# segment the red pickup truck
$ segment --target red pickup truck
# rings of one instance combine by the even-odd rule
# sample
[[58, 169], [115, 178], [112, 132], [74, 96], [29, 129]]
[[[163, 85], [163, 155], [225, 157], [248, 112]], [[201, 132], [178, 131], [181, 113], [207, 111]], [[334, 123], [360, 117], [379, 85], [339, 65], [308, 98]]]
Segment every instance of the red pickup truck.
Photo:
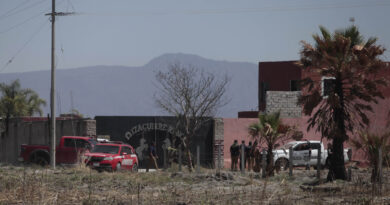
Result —
[[[90, 137], [72, 136], [63, 136], [60, 140], [59, 144], [56, 148], [56, 164], [74, 164], [79, 162], [82, 155], [87, 151], [94, 147], [97, 142], [96, 140]], [[24, 162], [29, 162], [38, 164], [44, 166], [50, 163], [50, 147], [46, 145], [27, 145], [23, 144], [21, 147], [20, 157], [18, 159], [19, 161]]]
[[106, 170], [114, 171], [125, 170], [129, 170], [134, 172], [138, 172], [138, 159], [133, 147], [127, 144], [119, 142], [109, 142], [105, 143], [100, 143], [95, 146], [91, 151], [92, 152], [85, 153], [85, 157], [86, 157], [85, 161], [86, 165], [90, 167], [99, 171]]

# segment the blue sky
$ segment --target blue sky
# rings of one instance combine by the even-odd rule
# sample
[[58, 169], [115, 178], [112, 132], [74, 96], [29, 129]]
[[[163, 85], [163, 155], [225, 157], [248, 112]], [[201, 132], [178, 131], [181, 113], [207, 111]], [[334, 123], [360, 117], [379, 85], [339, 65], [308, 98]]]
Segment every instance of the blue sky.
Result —
[[[379, 39], [378, 43], [389, 49], [390, 45], [390, 29], [389, 25], [390, 13], [390, 0], [331, 0], [327, 1], [309, 0], [180, 0], [57, 0], [57, 11], [77, 12], [78, 15], [59, 17], [56, 22], [56, 52], [58, 69], [72, 68], [95, 65], [112, 65], [139, 66], [162, 54], [179, 52], [199, 55], [210, 59], [249, 62], [288, 60], [299, 59], [300, 40], [311, 41], [312, 34], [319, 32], [318, 26], [323, 25], [331, 31], [351, 25], [350, 17], [355, 17], [355, 23], [365, 37], [375, 36]], [[21, 72], [50, 69], [50, 22], [44, 14], [50, 12], [51, 0], [0, 0], [0, 73]], [[385, 52], [384, 60], [390, 61], [389, 51]]]

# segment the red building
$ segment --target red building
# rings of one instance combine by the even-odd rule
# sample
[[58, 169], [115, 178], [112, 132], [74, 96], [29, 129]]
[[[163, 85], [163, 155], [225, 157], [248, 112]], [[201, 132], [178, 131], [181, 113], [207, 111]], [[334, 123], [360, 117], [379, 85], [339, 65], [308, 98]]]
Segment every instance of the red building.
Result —
[[[326, 96], [327, 89], [332, 83], [332, 77], [321, 77], [319, 74], [302, 70], [296, 63], [296, 61], [281, 61], [277, 62], [260, 62], [259, 67], [258, 96], [259, 112], [271, 112], [279, 109], [283, 113], [284, 110], [289, 110], [293, 109], [303, 111], [300, 106], [293, 103], [301, 92], [294, 92], [300, 90], [297, 82], [303, 78], [310, 77], [317, 82], [321, 89], [322, 94]], [[257, 118], [258, 112], [251, 112], [247, 111], [238, 113], [239, 118], [237, 122], [232, 119], [224, 119], [225, 123], [225, 147], [229, 147], [234, 138], [240, 140], [242, 139], [247, 141], [251, 140], [248, 134], [247, 128], [249, 124], [259, 121], [256, 119], [242, 119], [245, 118]], [[372, 103], [373, 112], [367, 113], [370, 123], [369, 130], [373, 132], [380, 133], [390, 129], [386, 126], [389, 119], [388, 114], [390, 110], [390, 85], [382, 89], [385, 99], [378, 99], [378, 104]], [[293, 112], [282, 115], [282, 121], [288, 124], [297, 126], [299, 130], [303, 132], [305, 139], [312, 140], [320, 140], [322, 136], [313, 129], [307, 131], [309, 116], [306, 116], [302, 113]], [[358, 161], [364, 161], [363, 153], [353, 150], [353, 154], [352, 159]], [[390, 78], [390, 63], [387, 63], [386, 69], [380, 75]], [[345, 147], [353, 147], [346, 142]], [[323, 139], [325, 146], [327, 143], [326, 139]], [[353, 133], [349, 133], [350, 137], [353, 138]], [[229, 156], [227, 152], [225, 149], [225, 156]], [[288, 95], [292, 93], [295, 95]], [[285, 98], [292, 98], [290, 99], [283, 99]], [[230, 135], [231, 132], [235, 134]]]
[[302, 71], [300, 67], [296, 65], [296, 61], [281, 61], [277, 62], [259, 62], [259, 64], [258, 99], [259, 110], [264, 112], [266, 104], [266, 91], [299, 91], [298, 82], [300, 80], [302, 75]]

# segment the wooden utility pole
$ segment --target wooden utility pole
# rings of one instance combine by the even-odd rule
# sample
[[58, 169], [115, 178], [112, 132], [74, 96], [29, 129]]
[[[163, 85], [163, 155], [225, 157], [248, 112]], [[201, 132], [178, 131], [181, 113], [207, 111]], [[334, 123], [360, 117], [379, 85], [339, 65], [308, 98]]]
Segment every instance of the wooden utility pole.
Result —
[[52, 35], [51, 44], [51, 90], [50, 94], [51, 100], [50, 98], [51, 114], [51, 126], [50, 133], [52, 138], [51, 141], [51, 165], [54, 170], [56, 166], [56, 125], [55, 104], [55, 15], [56, 17], [55, 8], [55, 0], [52, 0], [52, 9], [51, 16], [52, 30], [51, 37]]
[[74, 12], [66, 13], [62, 12], [56, 13], [55, 6], [55, 0], [52, 0], [52, 12], [44, 15], [52, 17], [51, 18], [52, 27], [51, 38], [52, 36], [51, 43], [51, 89], [50, 94], [51, 120], [51, 126], [50, 130], [51, 142], [50, 159], [50, 163], [53, 169], [55, 169], [56, 165], [56, 124], [55, 103], [55, 18], [57, 15], [60, 16], [64, 16], [74, 14]]

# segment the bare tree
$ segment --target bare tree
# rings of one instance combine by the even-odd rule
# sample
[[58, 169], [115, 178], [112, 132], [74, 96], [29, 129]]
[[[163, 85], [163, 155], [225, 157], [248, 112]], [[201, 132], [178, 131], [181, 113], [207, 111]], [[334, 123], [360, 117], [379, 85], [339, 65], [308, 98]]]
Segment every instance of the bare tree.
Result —
[[174, 137], [178, 137], [188, 159], [188, 167], [191, 172], [193, 168], [192, 163], [192, 159], [190, 151], [191, 142], [199, 128], [207, 121], [217, 113], [217, 109], [227, 104], [227, 100], [224, 96], [228, 82], [230, 81], [226, 74], [221, 80], [215, 75], [196, 68], [192, 66], [183, 66], [177, 63], [170, 65], [168, 71], [164, 72], [161, 71], [156, 74], [156, 79], [159, 84], [159, 90], [155, 95], [157, 105], [167, 112], [177, 117], [177, 123], [176, 127], [183, 135]]

